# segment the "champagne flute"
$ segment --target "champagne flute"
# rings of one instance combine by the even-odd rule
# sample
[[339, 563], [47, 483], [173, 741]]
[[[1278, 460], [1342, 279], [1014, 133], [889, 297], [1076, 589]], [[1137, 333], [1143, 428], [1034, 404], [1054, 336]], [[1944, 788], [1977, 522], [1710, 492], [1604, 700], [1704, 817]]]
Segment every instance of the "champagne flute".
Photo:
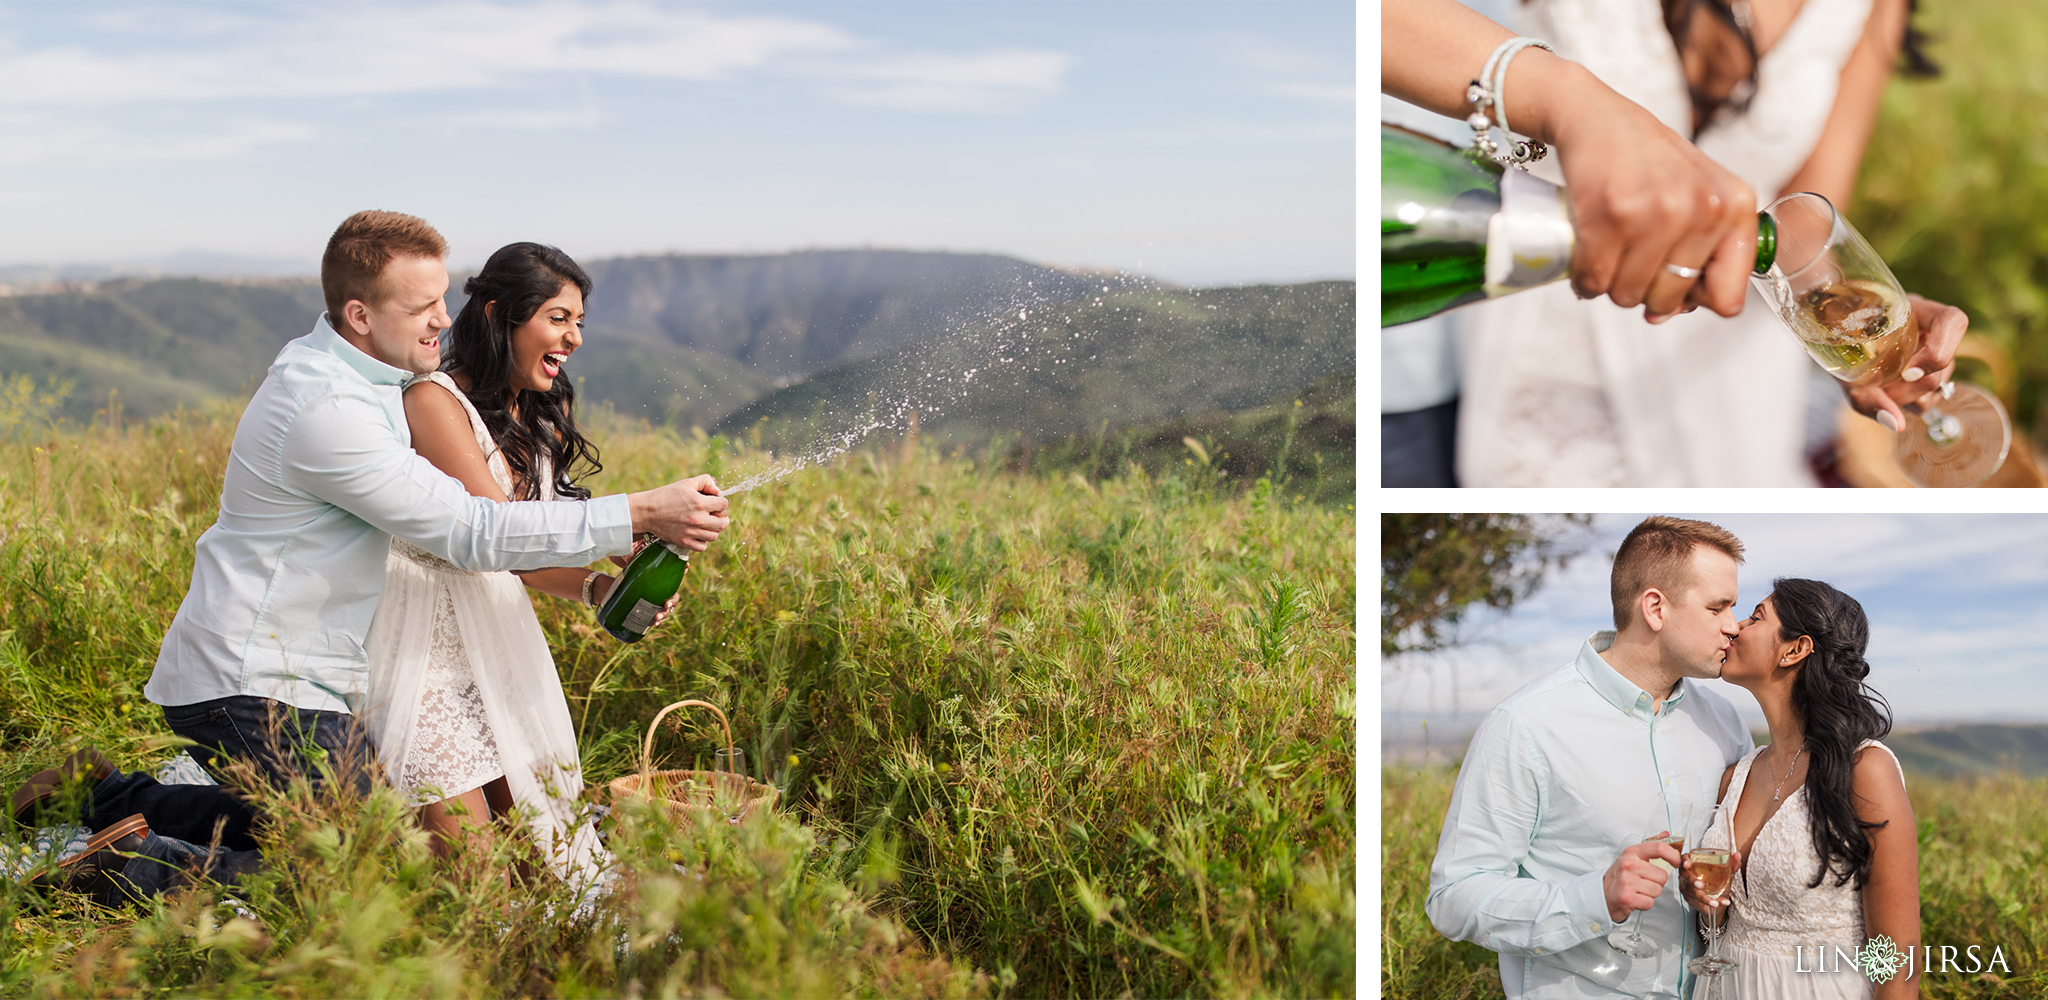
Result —
[[[1858, 231], [1821, 195], [1803, 191], [1777, 200], [1764, 210], [1773, 223], [1766, 239], [1775, 239], [1775, 257], [1767, 270], [1752, 276], [1752, 281], [1808, 354], [1834, 377], [1855, 386], [1896, 381], [1917, 349], [1920, 334], [1902, 285]], [[1907, 425], [1897, 436], [1893, 454], [1904, 476], [1924, 488], [1973, 486], [1987, 479], [2003, 464], [2012, 439], [2011, 421], [1995, 397], [1971, 385], [1944, 384], [1940, 400], [1926, 407], [1906, 406]]]
[[[1687, 832], [1692, 823], [1693, 803], [1661, 796], [1660, 800], [1645, 820], [1643, 842], [1667, 843], [1683, 855]], [[1642, 939], [1640, 927], [1643, 910], [1631, 912], [1625, 928], [1617, 928], [1608, 935], [1608, 944], [1617, 950], [1626, 952], [1634, 958], [1651, 958], [1657, 953], [1657, 943]], [[1668, 872], [1675, 872], [1674, 868], [1660, 858], [1653, 858], [1650, 862]]]
[[[1733, 837], [1730, 809], [1724, 804], [1713, 807], [1693, 849], [1687, 856], [1696, 893], [1704, 901], [1711, 904], [1726, 898], [1732, 878]], [[1709, 954], [1691, 961], [1687, 968], [1696, 975], [1716, 977], [1736, 967], [1736, 963], [1719, 956], [1719, 926], [1708, 918]]]

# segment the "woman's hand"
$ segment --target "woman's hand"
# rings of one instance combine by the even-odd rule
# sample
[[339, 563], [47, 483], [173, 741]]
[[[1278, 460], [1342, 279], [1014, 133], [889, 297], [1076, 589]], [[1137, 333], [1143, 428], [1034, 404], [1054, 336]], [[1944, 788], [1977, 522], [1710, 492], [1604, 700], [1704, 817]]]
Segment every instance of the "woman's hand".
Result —
[[[680, 589], [676, 594], [671, 596], [658, 613], [643, 635], [661, 626], [680, 605]], [[602, 606], [611, 589], [617, 582], [617, 577], [608, 575], [593, 583], [593, 597], [595, 606]], [[649, 543], [646, 539], [637, 539], [629, 553], [623, 556], [617, 555], [608, 556], [609, 560], [622, 569], [626, 567]]]
[[1919, 332], [1919, 343], [1900, 378], [1888, 383], [1857, 386], [1844, 384], [1844, 392], [1853, 408], [1896, 433], [1905, 427], [1902, 405], [1913, 404], [1927, 405], [1935, 401], [1930, 397], [1948, 380], [1954, 369], [1953, 357], [1967, 330], [1968, 317], [1958, 308], [1909, 294], [1908, 298]]
[[[1692, 873], [1692, 862], [1689, 855], [1682, 859], [1681, 866], [1680, 889], [1683, 900], [1695, 910], [1703, 914], [1709, 922], [1718, 926], [1724, 917], [1723, 910], [1732, 903], [1730, 895], [1724, 892], [1720, 898], [1711, 902], [1703, 900], [1699, 894], [1701, 880]], [[1739, 871], [1741, 863], [1741, 851], [1731, 849], [1729, 867], [1731, 873]]]
[[[1644, 109], [1602, 84], [1581, 66], [1552, 57], [1549, 79], [1528, 86], [1529, 102], [1511, 101], [1513, 126], [1522, 131], [1522, 107], [1529, 107], [1529, 127], [1543, 129], [1560, 159], [1577, 235], [1572, 264], [1572, 284], [1580, 297], [1608, 296], [1617, 306], [1645, 306], [1645, 318], [1655, 324], [1690, 306], [1703, 305], [1726, 317], [1742, 310], [1756, 253], [1756, 196], [1750, 187]], [[1704, 272], [1699, 278], [1686, 278], [1665, 265]]]
[[[1583, 298], [1605, 294], [1621, 306], [1646, 305], [1646, 316], [1655, 323], [1693, 303], [1729, 317], [1742, 309], [1754, 257], [1756, 196], [1747, 184], [1705, 156], [1693, 144], [1578, 65], [1541, 49], [1527, 48], [1509, 62], [1503, 99], [1512, 131], [1550, 143], [1561, 160], [1578, 236], [1572, 264], [1572, 285]], [[1452, 0], [1392, 0], [1382, 5], [1382, 91], [1438, 113], [1462, 119], [1473, 112], [1465, 90], [1493, 50], [1515, 33]], [[1703, 271], [1703, 276], [1683, 277], [1664, 265]]]

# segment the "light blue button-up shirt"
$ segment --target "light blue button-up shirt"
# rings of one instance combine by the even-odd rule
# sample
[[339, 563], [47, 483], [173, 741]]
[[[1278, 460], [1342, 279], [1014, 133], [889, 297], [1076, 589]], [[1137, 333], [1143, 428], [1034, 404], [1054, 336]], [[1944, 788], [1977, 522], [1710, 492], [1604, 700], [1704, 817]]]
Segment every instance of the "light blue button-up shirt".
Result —
[[495, 502], [477, 497], [412, 450], [402, 404], [402, 386], [411, 373], [376, 360], [343, 340], [322, 316], [311, 333], [284, 346], [240, 419], [228, 461], [217, 522], [198, 538], [191, 587], [165, 637], [145, 695], [155, 703], [172, 707], [235, 695], [255, 695], [306, 709], [349, 712], [368, 687], [364, 642], [381, 594], [391, 536], [402, 537], [466, 570], [495, 571], [582, 564], [631, 549], [630, 513], [623, 493], [584, 502]]
[[1499, 954], [1503, 985], [1510, 1000], [1679, 996], [1687, 943], [1694, 940], [1691, 919], [1681, 904], [1675, 877], [1640, 920], [1641, 936], [1659, 948], [1654, 956], [1637, 960], [1607, 944], [1610, 923], [1601, 878], [1623, 849], [1658, 831], [1645, 828], [1668, 801], [1712, 805], [1723, 770], [1749, 749], [1753, 742], [1731, 703], [1688, 678], [1661, 705], [1599, 656], [1613, 642], [1613, 631], [1589, 637], [1575, 661], [1534, 681], [1504, 700], [1482, 722], [1467, 750], [1441, 832], [1425, 908], [1434, 926], [1449, 938], [1478, 944]]

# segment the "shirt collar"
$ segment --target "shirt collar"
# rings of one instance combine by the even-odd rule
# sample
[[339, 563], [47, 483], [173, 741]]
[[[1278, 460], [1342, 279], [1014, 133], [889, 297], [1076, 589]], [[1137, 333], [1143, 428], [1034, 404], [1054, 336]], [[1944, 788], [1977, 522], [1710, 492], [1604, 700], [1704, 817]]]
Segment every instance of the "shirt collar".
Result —
[[[1583, 645], [1575, 664], [1578, 671], [1601, 697], [1629, 716], [1648, 722], [1655, 717], [1655, 699], [1632, 681], [1623, 676], [1604, 660], [1600, 654], [1610, 648], [1617, 634], [1612, 631], [1599, 631], [1589, 637]], [[1688, 687], [1682, 680], [1664, 700], [1666, 713], [1681, 702]]]
[[404, 384], [414, 373], [377, 360], [348, 342], [335, 331], [327, 314], [323, 312], [311, 334], [310, 346], [339, 358], [373, 384], [397, 386]]

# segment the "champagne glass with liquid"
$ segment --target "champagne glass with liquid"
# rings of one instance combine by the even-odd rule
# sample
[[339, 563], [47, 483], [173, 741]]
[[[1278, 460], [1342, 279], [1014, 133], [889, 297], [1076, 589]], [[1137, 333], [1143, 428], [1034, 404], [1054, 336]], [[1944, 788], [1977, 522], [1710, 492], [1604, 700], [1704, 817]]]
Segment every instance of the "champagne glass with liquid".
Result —
[[[1857, 386], [1890, 382], [1900, 377], [1919, 342], [1919, 330], [1902, 286], [1869, 244], [1823, 196], [1807, 192], [1785, 196], [1764, 209], [1772, 224], [1776, 255], [1768, 270], [1751, 276], [1754, 284], [1811, 357], [1838, 380]], [[1968, 384], [1944, 384], [1940, 400], [1926, 407], [1906, 406], [1907, 425], [1896, 437], [1894, 456], [1903, 474], [1917, 486], [1958, 487], [1980, 484], [2003, 464], [2012, 439], [2010, 420], [1996, 397]]]
[[[1643, 841], [1669, 844], [1683, 857], [1687, 833], [1693, 822], [1694, 804], [1665, 796], [1644, 821]], [[1636, 958], [1649, 958], [1655, 956], [1658, 946], [1656, 941], [1642, 938], [1640, 924], [1644, 911], [1635, 911], [1630, 915], [1625, 928], [1618, 928], [1607, 936], [1609, 945]], [[1675, 869], [1660, 858], [1652, 858], [1651, 863], [1671, 874]]]
[[[1686, 858], [1690, 863], [1690, 874], [1696, 894], [1708, 904], [1726, 899], [1732, 878], [1733, 835], [1730, 809], [1725, 804], [1713, 806], [1693, 848]], [[1719, 956], [1719, 926], [1708, 919], [1709, 954], [1692, 961], [1687, 968], [1696, 975], [1716, 978], [1716, 986], [1702, 988], [1719, 991], [1700, 995], [1732, 996], [1732, 978], [1721, 980], [1722, 973], [1735, 969], [1737, 963]]]

